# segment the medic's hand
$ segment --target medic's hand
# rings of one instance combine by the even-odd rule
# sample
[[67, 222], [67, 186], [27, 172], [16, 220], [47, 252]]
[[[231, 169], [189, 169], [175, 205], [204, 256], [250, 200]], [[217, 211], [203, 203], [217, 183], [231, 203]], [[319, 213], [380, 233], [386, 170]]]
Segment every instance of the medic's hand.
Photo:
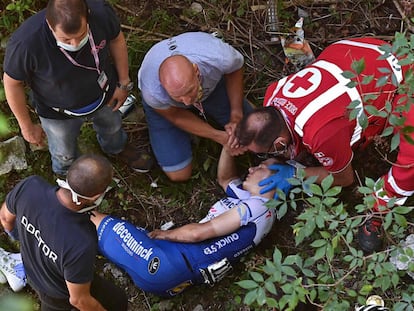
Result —
[[[292, 178], [295, 173], [295, 169], [293, 166], [286, 164], [271, 164], [268, 168], [277, 172], [269, 177], [259, 182], [259, 186], [266, 186], [261, 189], [260, 194], [263, 194], [277, 188], [281, 190], [286, 194], [288, 193], [293, 186], [287, 181], [288, 178]], [[275, 199], [277, 196], [275, 193]]]

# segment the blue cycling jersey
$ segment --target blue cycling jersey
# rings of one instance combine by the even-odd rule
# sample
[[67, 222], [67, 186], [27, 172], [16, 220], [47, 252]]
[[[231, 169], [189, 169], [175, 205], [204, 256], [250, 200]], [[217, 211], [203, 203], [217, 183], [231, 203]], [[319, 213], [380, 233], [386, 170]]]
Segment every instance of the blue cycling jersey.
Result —
[[275, 218], [274, 212], [265, 206], [266, 198], [250, 196], [248, 192], [237, 188], [238, 182], [232, 182], [227, 189], [227, 193], [237, 197], [229, 197], [219, 201], [210, 209], [209, 214], [203, 221], [207, 221], [222, 213], [243, 203], [247, 208], [246, 217], [242, 216], [240, 229], [227, 235], [196, 243], [183, 243], [152, 239], [147, 236], [148, 231], [123, 220], [108, 216], [104, 218], [98, 228], [99, 247], [102, 254], [107, 258], [123, 269], [129, 274], [136, 285], [143, 290], [161, 296], [173, 296], [179, 293], [189, 286], [196, 284], [213, 283], [221, 279], [223, 275], [229, 271], [232, 263], [236, 262], [243, 255], [259, 243], [270, 230]]

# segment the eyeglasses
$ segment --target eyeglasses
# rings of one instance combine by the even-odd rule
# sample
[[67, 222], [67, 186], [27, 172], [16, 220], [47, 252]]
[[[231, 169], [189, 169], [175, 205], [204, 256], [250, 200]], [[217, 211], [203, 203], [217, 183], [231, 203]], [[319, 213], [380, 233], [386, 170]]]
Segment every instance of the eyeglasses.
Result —
[[[274, 157], [284, 155], [288, 150], [288, 145], [282, 142], [276, 142], [277, 137], [273, 142], [269, 148], [267, 152], [263, 153], [256, 153], [256, 156], [261, 159], [267, 159], [271, 157]], [[281, 150], [277, 150], [276, 145], [278, 143], [283, 146], [283, 149]]]

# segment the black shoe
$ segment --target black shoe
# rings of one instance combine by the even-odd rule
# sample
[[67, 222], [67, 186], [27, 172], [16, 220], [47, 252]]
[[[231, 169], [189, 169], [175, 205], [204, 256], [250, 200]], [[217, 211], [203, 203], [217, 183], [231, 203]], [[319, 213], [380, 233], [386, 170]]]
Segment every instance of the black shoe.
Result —
[[126, 164], [132, 169], [137, 172], [144, 173], [149, 172], [153, 165], [153, 158], [149, 153], [143, 152], [138, 151], [134, 146], [127, 144], [127, 145], [122, 152], [116, 155], [116, 157]]
[[381, 250], [383, 242], [382, 229], [382, 221], [377, 218], [371, 218], [366, 221], [363, 225], [359, 227], [358, 232], [358, 240], [360, 248], [364, 251], [365, 254], [370, 254], [377, 251]]

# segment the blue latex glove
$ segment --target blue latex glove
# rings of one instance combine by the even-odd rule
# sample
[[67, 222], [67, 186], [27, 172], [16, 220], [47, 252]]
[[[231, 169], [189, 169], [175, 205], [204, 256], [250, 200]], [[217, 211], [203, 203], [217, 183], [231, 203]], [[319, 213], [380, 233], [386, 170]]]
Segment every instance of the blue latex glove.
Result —
[[[286, 164], [273, 164], [268, 167], [270, 170], [278, 172], [259, 182], [259, 186], [266, 186], [261, 189], [260, 194], [263, 194], [277, 188], [281, 190], [286, 194], [288, 193], [293, 186], [287, 181], [288, 178], [292, 178], [295, 173], [295, 169], [293, 166]], [[277, 194], [275, 194], [275, 198], [277, 198]]]
[[5, 230], [6, 234], [7, 233], [11, 240], [16, 241], [20, 240], [19, 239], [18, 231], [16, 226], [14, 226], [14, 227], [11, 231]]

